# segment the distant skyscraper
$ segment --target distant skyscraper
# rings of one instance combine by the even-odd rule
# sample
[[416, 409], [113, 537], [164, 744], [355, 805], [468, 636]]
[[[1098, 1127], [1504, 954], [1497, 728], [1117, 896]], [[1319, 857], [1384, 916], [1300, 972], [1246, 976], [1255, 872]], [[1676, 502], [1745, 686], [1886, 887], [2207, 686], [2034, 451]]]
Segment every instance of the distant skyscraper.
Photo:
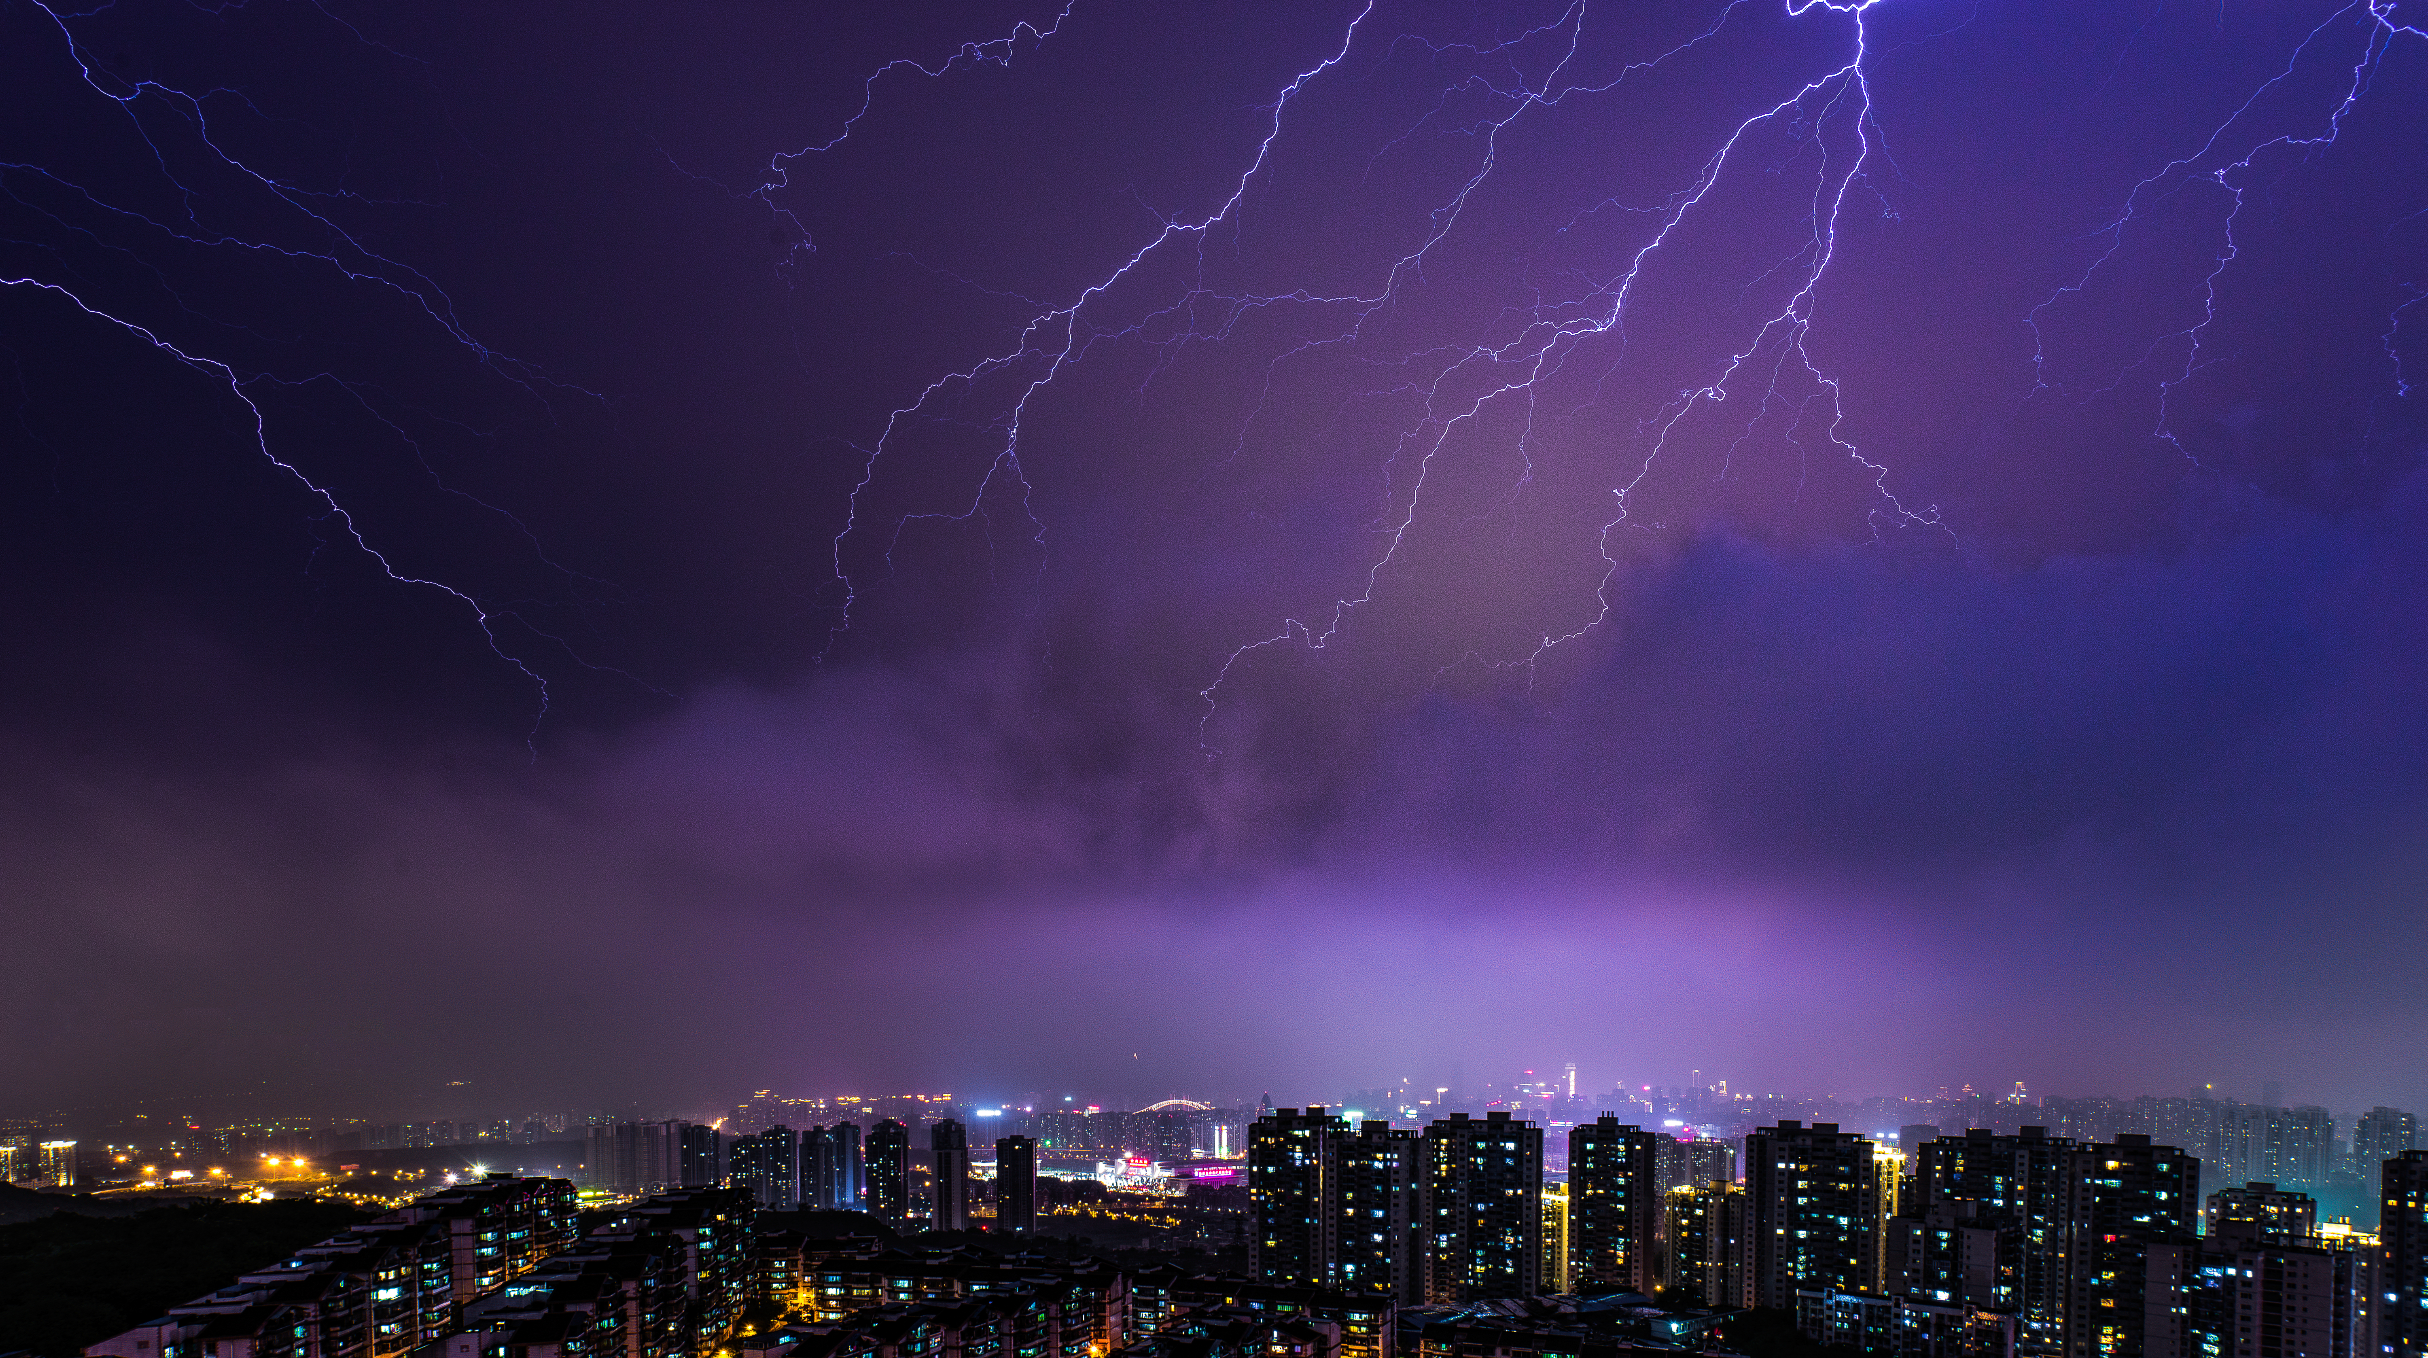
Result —
[[946, 1119], [931, 1127], [931, 1146], [933, 1181], [933, 1206], [931, 1229], [941, 1231], [963, 1231], [969, 1228], [970, 1160], [965, 1126], [956, 1120]]
[[855, 1122], [839, 1122], [826, 1129], [834, 1147], [837, 1169], [835, 1206], [838, 1210], [869, 1211], [867, 1167], [864, 1157], [862, 1128]]
[[1659, 1175], [1660, 1143], [1671, 1139], [1619, 1121], [1614, 1114], [1604, 1113], [1594, 1122], [1577, 1124], [1569, 1134], [1570, 1235], [1569, 1251], [1573, 1281], [1611, 1284], [1650, 1295], [1656, 1288], [1656, 1246], [1666, 1199]]
[[908, 1216], [908, 1128], [898, 1120], [887, 1118], [869, 1129], [866, 1142], [867, 1211], [890, 1223], [902, 1223]]
[[679, 1129], [680, 1183], [683, 1187], [714, 1187], [720, 1179], [720, 1133], [712, 1126], [686, 1124]]
[[761, 1156], [762, 1140], [757, 1134], [732, 1137], [727, 1146], [727, 1174], [731, 1185], [749, 1190], [755, 1202], [765, 1204], [770, 1187]]
[[2326, 1109], [2314, 1106], [2283, 1108], [2265, 1105], [2231, 1104], [2218, 1107], [2210, 1181], [2220, 1187], [2258, 1180], [2304, 1189], [2322, 1186], [2329, 1176], [2334, 1148], [2333, 1122]]
[[36, 1175], [39, 1182], [45, 1186], [57, 1188], [73, 1188], [76, 1183], [77, 1140], [51, 1140], [38, 1143]]
[[1480, 1299], [1529, 1296], [1540, 1290], [1543, 1129], [1496, 1109], [1480, 1121], [1459, 1113], [1429, 1125], [1424, 1132], [1424, 1171], [1420, 1241], [1424, 1256], [1426, 1299], [1435, 1304], [1455, 1304]]
[[2428, 1150], [2413, 1148], [2382, 1162], [2379, 1234], [2381, 1249], [2377, 1293], [2380, 1302], [2377, 1319], [2380, 1358], [2417, 1358], [2428, 1353]]
[[759, 1200], [761, 1206], [775, 1210], [790, 1210], [800, 1206], [799, 1138], [796, 1132], [780, 1123], [769, 1127], [760, 1135], [762, 1175], [765, 1188]]
[[1146, 1153], [1157, 1162], [1184, 1160], [1194, 1157], [1195, 1135], [1189, 1116], [1179, 1113], [1167, 1111], [1154, 1114], [1146, 1129]]
[[1757, 1306], [1794, 1310], [1799, 1289], [1856, 1293], [1873, 1291], [1878, 1257], [1879, 1188], [1874, 1143], [1834, 1124], [1783, 1120], [1773, 1128], [1758, 1129], [1746, 1138], [1746, 1178], [1753, 1238], [1753, 1284]]
[[830, 1126], [810, 1128], [801, 1135], [802, 1204], [824, 1210], [864, 1211], [859, 1126], [848, 1122], [839, 1122]]
[[1733, 1142], [1714, 1138], [1674, 1137], [1665, 1133], [1653, 1133], [1659, 1190], [1663, 1193], [1678, 1187], [1705, 1184], [1718, 1179], [1735, 1180], [1738, 1149]]
[[675, 1120], [666, 1122], [597, 1124], [586, 1128], [584, 1174], [590, 1185], [624, 1196], [638, 1196], [680, 1186], [684, 1171], [683, 1150], [685, 1133], [693, 1125]]
[[[593, 1124], [584, 1127], [584, 1156], [581, 1181], [585, 1186], [612, 1189], [615, 1147], [614, 1129], [611, 1124]], [[401, 1143], [401, 1128], [391, 1127], [388, 1144]]]
[[1034, 1233], [1037, 1219], [1036, 1196], [1037, 1183], [1035, 1142], [1029, 1136], [1013, 1135], [997, 1140], [996, 1212], [998, 1229], [1017, 1234]]
[[2380, 1105], [2362, 1115], [2355, 1124], [2352, 1142], [2353, 1172], [2365, 1182], [2375, 1183], [2381, 1175], [2383, 1162], [2417, 1146], [2417, 1120], [2412, 1114]]
[[1301, 1112], [1294, 1108], [1273, 1109], [1261, 1116], [1248, 1131], [1248, 1166], [1251, 1212], [1249, 1248], [1251, 1275], [1261, 1281], [1326, 1286], [1330, 1277], [1337, 1220], [1331, 1193], [1334, 1141], [1348, 1135], [1345, 1121], [1318, 1105]]

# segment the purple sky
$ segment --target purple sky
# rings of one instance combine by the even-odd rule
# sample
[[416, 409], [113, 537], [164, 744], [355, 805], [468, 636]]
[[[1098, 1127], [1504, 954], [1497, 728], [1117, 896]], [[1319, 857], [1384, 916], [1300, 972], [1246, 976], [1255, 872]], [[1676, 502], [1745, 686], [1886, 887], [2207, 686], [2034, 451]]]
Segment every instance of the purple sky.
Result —
[[1578, 1061], [1590, 1083], [1720, 1073], [1739, 1087], [1847, 1095], [2023, 1081], [2044, 1093], [2226, 1092], [2352, 1105], [2428, 1102], [2428, 914], [2428, 167], [2428, 20], [2414, 4], [1809, 3], [1181, 6], [622, 6], [255, 4], [0, 8], [0, 347], [10, 361], [0, 533], [0, 900], [0, 1086], [26, 1105], [268, 1082], [404, 1101], [456, 1079], [510, 1102], [713, 1101], [756, 1086], [1330, 1093]]

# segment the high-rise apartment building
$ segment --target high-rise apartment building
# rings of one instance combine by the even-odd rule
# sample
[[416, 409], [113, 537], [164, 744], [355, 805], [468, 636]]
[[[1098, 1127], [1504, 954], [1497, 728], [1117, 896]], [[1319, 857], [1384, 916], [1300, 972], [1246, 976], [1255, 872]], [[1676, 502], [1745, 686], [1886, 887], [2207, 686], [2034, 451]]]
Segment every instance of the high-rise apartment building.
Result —
[[1880, 1189], [1874, 1143], [1835, 1124], [1783, 1121], [1747, 1135], [1745, 1146], [1746, 1183], [1752, 1226], [1752, 1284], [1757, 1306], [1794, 1310], [1799, 1289], [1856, 1293], [1875, 1291], [1879, 1264]]
[[1417, 1131], [1392, 1128], [1387, 1121], [1367, 1120], [1353, 1133], [1338, 1129], [1331, 1136], [1326, 1191], [1334, 1219], [1330, 1234], [1331, 1260], [1324, 1286], [1357, 1295], [1386, 1297], [1407, 1305], [1421, 1300], [1421, 1274], [1413, 1236], [1419, 1212], [1423, 1142]]
[[2067, 1292], [2065, 1351], [2068, 1358], [2170, 1358], [2164, 1343], [2151, 1347], [2151, 1245], [2192, 1237], [2196, 1227], [2200, 1162], [2179, 1148], [2153, 1144], [2147, 1135], [2119, 1134], [2113, 1142], [2080, 1146], [2073, 1156], [2069, 1187], [2069, 1237], [2066, 1248]]
[[1190, 1118], [1178, 1112], [1165, 1111], [1148, 1114], [1141, 1139], [1150, 1158], [1159, 1162], [1185, 1160], [1194, 1157], [1195, 1133]]
[[909, 1128], [900, 1121], [888, 1118], [869, 1128], [866, 1141], [867, 1210], [882, 1220], [900, 1224], [908, 1218], [909, 1150]]
[[1736, 1180], [1739, 1150], [1733, 1141], [1704, 1137], [1677, 1138], [1664, 1133], [1654, 1133], [1659, 1190], [1663, 1193], [1678, 1187], [1704, 1184], [1717, 1180]]
[[933, 1125], [930, 1130], [933, 1186], [932, 1195], [931, 1229], [941, 1231], [963, 1231], [969, 1229], [970, 1160], [965, 1126], [956, 1120], [946, 1119]]
[[2321, 1224], [2315, 1244], [2340, 1255], [2351, 1306], [2351, 1352], [2354, 1358], [2376, 1358], [2379, 1353], [2377, 1318], [2383, 1306], [2379, 1283], [2383, 1262], [2380, 1238], [2372, 1232], [2356, 1229], [2346, 1220]]
[[1461, 1113], [1430, 1124], [1424, 1131], [1424, 1173], [1419, 1238], [1424, 1263], [1426, 1299], [1435, 1304], [1455, 1304], [1488, 1298], [1529, 1296], [1540, 1290], [1543, 1129], [1496, 1109], [1479, 1121]]
[[1742, 1187], [1728, 1179], [1675, 1188], [1668, 1193], [1665, 1238], [1668, 1259], [1666, 1284], [1708, 1307], [1733, 1310], [1751, 1307], [1747, 1267], [1747, 1197]]
[[2206, 1234], [2213, 1239], [2234, 1238], [2276, 1243], [2309, 1243], [2316, 1235], [2316, 1200], [2306, 1194], [2283, 1189], [2269, 1182], [2254, 1182], [2209, 1193], [2205, 1210]]
[[2258, 1182], [2209, 1196], [2210, 1232], [2200, 1241], [2178, 1236], [2149, 1243], [2143, 1352], [2170, 1358], [2353, 1358], [2367, 1353], [2369, 1274], [2352, 1250], [2332, 1248], [2312, 1230], [2317, 1206], [2307, 1196]]
[[[2200, 1324], [2196, 1313], [2225, 1292], [2197, 1287], [2222, 1276], [2202, 1273], [2202, 1246], [2194, 1237], [2201, 1166], [2197, 1158], [2138, 1133], [2117, 1133], [2113, 1142], [2082, 1142], [2028, 1125], [2012, 1136], [1981, 1129], [1917, 1142], [1910, 1200], [1886, 1228], [1881, 1291], [1906, 1318], [1938, 1326], [1969, 1350], [1985, 1343], [2010, 1344], [2018, 1358], [2231, 1358], [2183, 1347]], [[2267, 1185], [2220, 1196], [2219, 1209], [2229, 1219], [2275, 1212], [2298, 1220], [2299, 1206]]]
[[1914, 1197], [1891, 1228], [1887, 1292], [1918, 1301], [2015, 1314], [2017, 1351], [2026, 1355], [2054, 1355], [2064, 1350], [2074, 1166], [2082, 1144], [2028, 1125], [2010, 1137], [1982, 1129], [1910, 1143]]
[[2326, 1109], [2314, 1106], [2290, 1108], [2230, 1103], [2216, 1109], [2213, 1151], [2209, 1166], [2213, 1183], [2221, 1185], [2263, 1180], [2304, 1189], [2325, 1185], [2334, 1162], [2334, 1126]]
[[997, 1140], [996, 1211], [997, 1229], [1016, 1234], [1031, 1234], [1036, 1230], [1037, 1204], [1036, 1144], [1029, 1136], [1013, 1135]]
[[1619, 1121], [1614, 1114], [1604, 1113], [1594, 1122], [1577, 1124], [1569, 1133], [1570, 1259], [1575, 1281], [1611, 1284], [1650, 1295], [1657, 1286], [1657, 1247], [1665, 1204], [1657, 1146], [1671, 1138]]
[[76, 1185], [77, 1140], [48, 1140], [37, 1144], [35, 1169], [37, 1180], [44, 1186], [56, 1188], [72, 1188]]
[[2428, 1353], [2428, 1150], [2413, 1148], [2382, 1161], [2380, 1178], [2379, 1266], [2375, 1292], [2379, 1303], [2376, 1319], [2379, 1358], [2417, 1358]]
[[1258, 1119], [1248, 1131], [1248, 1168], [1251, 1210], [1249, 1249], [1251, 1275], [1261, 1281], [1326, 1286], [1331, 1275], [1339, 1216], [1334, 1201], [1334, 1142], [1348, 1136], [1347, 1122], [1320, 1105], [1304, 1109], [1278, 1108]]
[[1570, 1184], [1547, 1181], [1542, 1185], [1542, 1260], [1539, 1286], [1543, 1292], [1564, 1293], [1571, 1291], [1574, 1285], [1571, 1268], [1570, 1243], [1571, 1211]]
[[593, 1124], [585, 1132], [585, 1177], [590, 1184], [628, 1197], [679, 1187], [683, 1181], [685, 1137], [692, 1124], [679, 1121]]
[[1324, 1287], [1411, 1303], [1421, 1296], [1423, 1271], [1414, 1237], [1422, 1209], [1424, 1143], [1414, 1131], [1393, 1129], [1386, 1121], [1366, 1121], [1353, 1131], [1345, 1119], [1320, 1106], [1272, 1109], [1247, 1128], [1251, 1274], [1261, 1281]]
[[2353, 1172], [2365, 1182], [2374, 1182], [2380, 1177], [2382, 1164], [2419, 1144], [2417, 1121], [2413, 1114], [2378, 1105], [2356, 1120], [2352, 1139], [2351, 1154]]
[[750, 1191], [754, 1202], [763, 1205], [770, 1203], [774, 1192], [774, 1172], [770, 1164], [772, 1153], [767, 1141], [762, 1135], [749, 1135], [734, 1138], [728, 1149], [728, 1176], [732, 1184]]
[[800, 1206], [800, 1179], [799, 1136], [795, 1131], [779, 1123], [768, 1127], [759, 1135], [761, 1176], [758, 1201], [761, 1207], [776, 1210], [790, 1210]]
[[850, 1122], [839, 1122], [829, 1126], [808, 1128], [801, 1136], [801, 1191], [803, 1205], [820, 1209], [854, 1211], [864, 1210], [860, 1127]]
[[722, 1179], [721, 1133], [709, 1125], [687, 1125], [681, 1127], [679, 1133], [679, 1178], [682, 1187], [712, 1187]]

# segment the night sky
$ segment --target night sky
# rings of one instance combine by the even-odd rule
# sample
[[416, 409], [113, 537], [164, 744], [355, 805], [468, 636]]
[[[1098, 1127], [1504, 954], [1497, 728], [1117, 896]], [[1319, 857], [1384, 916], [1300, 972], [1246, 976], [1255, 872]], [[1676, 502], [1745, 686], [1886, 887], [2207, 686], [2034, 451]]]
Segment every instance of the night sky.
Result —
[[1725, 1074], [1736, 1088], [1847, 1096], [2019, 1081], [2044, 1094], [2221, 1092], [2354, 1107], [2428, 1097], [2428, 12], [2395, 0], [1666, 0], [1662, 3], [931, 4], [50, 4], [0, 2], [0, 655], [0, 1091], [30, 1106], [261, 1085], [403, 1114], [451, 1080], [501, 1108], [621, 1100], [709, 1108], [751, 1088], [1319, 1096], [1390, 1081], [1483, 1081], [1573, 1059], [1588, 1086]]

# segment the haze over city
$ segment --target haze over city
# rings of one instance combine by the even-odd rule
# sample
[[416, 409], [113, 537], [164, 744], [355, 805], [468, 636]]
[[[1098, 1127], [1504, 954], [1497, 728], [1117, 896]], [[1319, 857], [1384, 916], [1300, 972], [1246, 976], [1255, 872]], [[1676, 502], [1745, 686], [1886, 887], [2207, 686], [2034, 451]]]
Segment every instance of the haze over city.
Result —
[[1588, 1085], [1707, 1086], [1848, 1104], [1961, 1089], [2327, 1107], [2428, 1106], [2428, 478], [2428, 33], [2415, 5], [1746, 0], [1699, 3], [800, 6], [0, 6], [0, 443], [1, 1118], [120, 1117], [133, 1105], [384, 1123], [574, 1110], [703, 1120], [750, 1091], [1309, 1105], [1367, 1089], [1501, 1086], [1575, 1062]]

